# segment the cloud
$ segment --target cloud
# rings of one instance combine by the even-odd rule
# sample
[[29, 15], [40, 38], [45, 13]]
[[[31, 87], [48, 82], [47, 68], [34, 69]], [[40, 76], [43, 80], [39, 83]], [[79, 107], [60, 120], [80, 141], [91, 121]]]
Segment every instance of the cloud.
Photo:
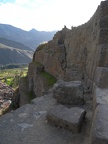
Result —
[[63, 29], [61, 28], [65, 25], [67, 25], [67, 27], [75, 26], [86, 22], [93, 14], [97, 7], [97, 5], [98, 2], [98, 5], [101, 0], [97, 0], [97, 2], [96, 4], [94, 1], [94, 0], [89, 1], [85, 0], [80, 1], [76, 0], [77, 1], [73, 0], [5, 0], [8, 2], [4, 3], [0, 3], [0, 22], [3, 23], [14, 25], [14, 26], [28, 30], [34, 28], [38, 30], [56, 30]]

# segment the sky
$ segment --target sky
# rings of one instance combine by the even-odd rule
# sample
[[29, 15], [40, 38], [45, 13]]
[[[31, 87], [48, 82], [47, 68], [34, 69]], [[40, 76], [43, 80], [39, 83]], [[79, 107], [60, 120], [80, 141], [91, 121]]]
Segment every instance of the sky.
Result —
[[27, 31], [32, 29], [33, 28], [40, 31], [46, 31], [61, 30], [66, 24], [66, 27], [70, 28], [73, 26], [77, 26], [83, 24], [89, 20], [92, 16], [96, 10], [98, 6], [102, 0], [0, 0], [0, 23], [5, 24], [9, 24]]

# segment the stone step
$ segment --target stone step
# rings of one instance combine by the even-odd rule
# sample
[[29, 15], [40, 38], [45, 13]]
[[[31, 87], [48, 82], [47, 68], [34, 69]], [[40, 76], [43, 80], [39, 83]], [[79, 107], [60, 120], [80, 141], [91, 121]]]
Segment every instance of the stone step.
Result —
[[74, 107], [69, 109], [66, 107], [62, 105], [60, 105], [53, 107], [49, 112], [48, 110], [47, 117], [48, 122], [53, 124], [54, 125], [62, 127], [70, 130], [74, 133], [76, 133], [80, 131], [82, 123], [84, 119], [85, 115], [85, 110], [81, 108], [77, 107]]
[[81, 82], [82, 81], [73, 81], [67, 82], [61, 81], [55, 84], [53, 90], [54, 88], [54, 95], [53, 97], [59, 102], [63, 104], [66, 104], [77, 105], [75, 104], [79, 105], [83, 104], [83, 86]]
[[50, 95], [45, 95], [47, 96], [40, 97], [33, 100], [32, 99], [32, 104], [27, 104], [12, 112], [0, 117], [0, 144], [44, 144], [87, 144], [89, 137], [86, 130], [84, 128], [84, 131], [81, 131], [81, 134], [78, 133], [74, 134], [69, 130], [67, 129], [60, 129], [48, 124], [46, 119], [47, 111], [52, 107], [56, 106], [55, 99]]

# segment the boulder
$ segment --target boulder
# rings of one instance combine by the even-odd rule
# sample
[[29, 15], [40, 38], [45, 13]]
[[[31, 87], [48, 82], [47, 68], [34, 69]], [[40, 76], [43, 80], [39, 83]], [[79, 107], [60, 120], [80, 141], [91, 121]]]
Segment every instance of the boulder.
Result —
[[77, 105], [76, 104], [80, 105], [78, 104], [83, 104], [83, 86], [81, 82], [79, 81], [73, 81], [67, 82], [61, 81], [57, 83], [54, 85], [54, 93], [53, 97], [59, 102], [63, 104], [72, 104], [75, 105], [73, 104]]
[[60, 105], [53, 107], [49, 112], [48, 110], [47, 117], [48, 122], [53, 124], [54, 125], [65, 128], [70, 130], [74, 133], [75, 133], [79, 132], [85, 115], [85, 110], [81, 108], [77, 107], [74, 107], [69, 109], [66, 107], [62, 105]]

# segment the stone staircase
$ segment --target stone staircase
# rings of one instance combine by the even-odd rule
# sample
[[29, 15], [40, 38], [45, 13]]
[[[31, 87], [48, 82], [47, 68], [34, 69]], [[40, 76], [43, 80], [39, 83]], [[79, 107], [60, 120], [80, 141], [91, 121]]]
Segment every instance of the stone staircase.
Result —
[[[54, 88], [48, 92], [48, 94], [41, 97], [36, 98], [31, 101], [31, 104], [27, 104], [12, 112], [5, 115], [0, 118], [0, 144], [52, 144], [88, 144], [89, 142], [89, 137], [92, 118], [92, 110], [89, 108], [86, 105], [81, 105], [76, 107], [71, 105], [62, 105], [53, 98], [54, 94], [53, 92]], [[73, 89], [75, 88], [71, 87], [69, 88]], [[86, 110], [86, 114], [85, 116], [85, 112]], [[81, 128], [82, 125], [82, 130]]]

